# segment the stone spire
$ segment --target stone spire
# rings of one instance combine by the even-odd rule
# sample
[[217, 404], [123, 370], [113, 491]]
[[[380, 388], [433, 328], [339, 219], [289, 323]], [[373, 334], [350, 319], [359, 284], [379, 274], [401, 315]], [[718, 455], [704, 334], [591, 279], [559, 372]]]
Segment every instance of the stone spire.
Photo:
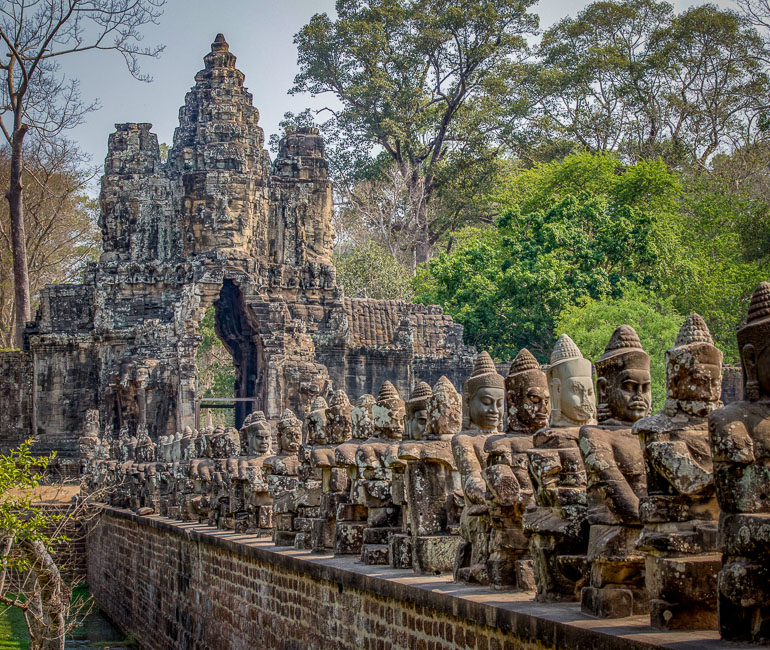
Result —
[[212, 70], [215, 68], [228, 68], [235, 69], [236, 56], [229, 52], [229, 46], [223, 34], [219, 33], [212, 44], [210, 53], [204, 57], [204, 62], [206, 70]]

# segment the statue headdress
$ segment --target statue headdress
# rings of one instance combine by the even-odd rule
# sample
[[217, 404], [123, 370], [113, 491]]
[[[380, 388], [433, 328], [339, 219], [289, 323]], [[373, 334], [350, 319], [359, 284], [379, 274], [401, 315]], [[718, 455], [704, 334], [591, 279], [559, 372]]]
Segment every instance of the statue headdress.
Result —
[[[755, 355], [759, 355], [770, 342], [770, 282], [761, 282], [753, 293], [747, 313], [746, 325], [737, 331], [738, 348], [741, 352], [746, 345], [752, 344], [755, 349]], [[746, 365], [745, 360], [743, 365], [745, 393], [748, 400], [759, 400], [760, 387], [756, 376], [748, 377], [746, 371]]]
[[418, 411], [427, 409], [429, 399], [432, 394], [432, 390], [429, 384], [423, 381], [419, 381], [415, 387], [410, 397], [406, 402], [406, 408], [408, 413], [411, 414]]

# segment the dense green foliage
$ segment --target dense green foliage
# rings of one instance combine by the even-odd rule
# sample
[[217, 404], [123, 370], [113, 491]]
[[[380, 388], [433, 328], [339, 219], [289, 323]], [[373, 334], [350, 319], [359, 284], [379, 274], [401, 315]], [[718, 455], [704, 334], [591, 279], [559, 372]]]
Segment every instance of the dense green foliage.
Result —
[[[496, 198], [501, 212], [495, 228], [469, 228], [459, 234], [453, 252], [438, 255], [418, 273], [415, 285], [419, 300], [439, 303], [466, 327], [466, 341], [487, 349], [498, 358], [511, 358], [522, 347], [526, 346], [545, 361], [560, 324], [577, 305], [612, 305], [615, 316], [623, 305], [630, 316], [657, 304], [661, 315], [701, 312], [729, 361], [737, 360], [733, 330], [740, 321], [753, 288], [768, 274], [767, 264], [747, 256], [741, 241], [741, 226], [757, 207], [749, 200], [740, 200], [708, 177], [684, 175], [670, 170], [660, 159], [626, 166], [615, 155], [582, 153], [567, 156], [563, 161], [537, 164], [528, 169], [514, 171]], [[606, 341], [619, 321], [607, 324]]]
[[651, 357], [653, 411], [661, 410], [665, 401], [665, 368], [664, 353], [672, 344], [685, 318], [675, 310], [670, 299], [660, 299], [653, 294], [630, 285], [620, 298], [582, 299], [577, 304], [566, 307], [559, 315], [555, 324], [556, 333], [568, 332], [586, 357], [593, 360], [600, 358], [615, 328], [620, 324], [628, 324], [636, 330], [645, 349]]
[[233, 397], [235, 387], [235, 371], [231, 355], [223, 345], [215, 329], [216, 310], [212, 305], [206, 311], [199, 330], [202, 339], [198, 347], [196, 358], [198, 373], [198, 382], [201, 397]]

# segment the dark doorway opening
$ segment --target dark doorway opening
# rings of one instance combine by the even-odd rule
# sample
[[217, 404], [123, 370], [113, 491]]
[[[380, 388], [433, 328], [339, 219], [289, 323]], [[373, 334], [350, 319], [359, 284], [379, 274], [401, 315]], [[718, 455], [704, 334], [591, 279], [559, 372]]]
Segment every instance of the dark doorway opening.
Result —
[[257, 409], [262, 409], [262, 376], [265, 365], [260, 363], [262, 356], [261, 346], [258, 334], [250, 319], [240, 288], [231, 279], [225, 279], [218, 300], [214, 302], [216, 331], [222, 343], [231, 355], [235, 372], [233, 396], [218, 395], [215, 397], [232, 397], [241, 399], [234, 401], [234, 427], [240, 428], [248, 414]]

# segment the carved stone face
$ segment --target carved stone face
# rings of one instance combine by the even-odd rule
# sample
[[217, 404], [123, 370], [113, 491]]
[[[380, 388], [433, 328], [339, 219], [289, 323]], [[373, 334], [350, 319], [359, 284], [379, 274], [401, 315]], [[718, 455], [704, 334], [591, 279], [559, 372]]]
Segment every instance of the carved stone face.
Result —
[[580, 422], [588, 422], [595, 414], [595, 397], [591, 377], [584, 377], [577, 376], [571, 377], [562, 383], [561, 404], [561, 410], [564, 415], [572, 420]]
[[667, 391], [669, 397], [678, 400], [709, 403], [718, 401], [721, 393], [721, 363], [715, 363], [710, 360], [693, 356], [689, 356], [685, 358], [670, 359], [668, 363], [668, 372]]
[[261, 423], [255, 427], [253, 438], [254, 453], [261, 455], [269, 453], [271, 445], [271, 437], [269, 428], [265, 423]]
[[428, 412], [431, 437], [439, 437], [443, 435], [454, 435], [462, 431], [462, 398], [451, 383], [443, 376], [433, 389], [433, 393], [428, 402]]
[[421, 440], [425, 438], [428, 424], [428, 409], [422, 409], [415, 411], [408, 416], [406, 420], [405, 438], [413, 440]]
[[326, 428], [327, 417], [325, 409], [310, 412], [307, 416], [308, 443], [312, 445], [323, 445], [327, 443]]
[[549, 368], [550, 391], [553, 402], [551, 421], [551, 426], [574, 426], [587, 424], [595, 422], [596, 408], [596, 403], [591, 372], [591, 365], [589, 361], [581, 358], [565, 361]]
[[511, 428], [533, 430], [547, 426], [550, 414], [550, 395], [545, 374], [539, 371], [525, 372], [519, 377], [515, 384], [510, 386], [507, 391], [508, 409], [508, 415], [511, 421]]
[[613, 417], [621, 421], [634, 422], [648, 415], [651, 407], [651, 378], [649, 370], [642, 368], [625, 368], [616, 374], [607, 382], [606, 391], [606, 401]]
[[298, 423], [286, 425], [283, 421], [279, 425], [279, 432], [281, 437], [280, 444], [282, 451], [289, 454], [293, 454], [298, 452], [301, 442], [302, 434], [301, 427]]
[[469, 419], [471, 423], [484, 430], [494, 430], [498, 429], [503, 417], [505, 392], [503, 388], [489, 387], [483, 387], [478, 389], [468, 402], [469, 414]]

